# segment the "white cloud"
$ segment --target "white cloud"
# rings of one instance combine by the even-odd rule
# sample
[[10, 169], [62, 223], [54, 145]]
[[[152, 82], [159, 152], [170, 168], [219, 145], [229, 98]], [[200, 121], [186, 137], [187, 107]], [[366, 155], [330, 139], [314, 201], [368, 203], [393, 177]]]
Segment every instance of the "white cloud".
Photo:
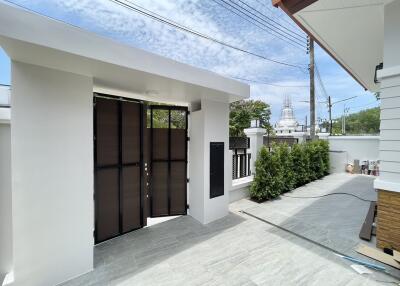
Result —
[[[111, 1], [99, 0], [44, 0], [40, 1], [18, 0], [12, 1], [37, 11], [125, 43], [183, 62], [222, 74], [282, 85], [308, 85], [308, 75], [298, 69], [283, 66], [246, 54], [175, 29], [167, 25], [158, 22], [116, 4]], [[228, 43], [283, 62], [307, 64], [308, 58], [304, 51], [295, 48], [247, 22], [220, 6], [215, 1], [185, 0], [128, 0], [188, 27]], [[316, 53], [322, 76], [327, 89], [334, 98], [341, 98], [355, 92], [361, 92], [356, 83], [331, 60], [321, 49], [317, 48]], [[297, 116], [304, 116], [308, 111], [308, 104], [300, 101], [308, 100], [308, 88], [282, 88], [264, 85], [252, 85], [251, 92], [251, 97], [263, 99], [272, 106], [273, 120], [278, 117], [284, 93], [291, 94], [295, 106]], [[250, 0], [244, 0], [250, 5], [281, 24], [298, 33], [302, 33], [287, 17], [283, 12], [272, 7], [269, 1], [262, 2]]]

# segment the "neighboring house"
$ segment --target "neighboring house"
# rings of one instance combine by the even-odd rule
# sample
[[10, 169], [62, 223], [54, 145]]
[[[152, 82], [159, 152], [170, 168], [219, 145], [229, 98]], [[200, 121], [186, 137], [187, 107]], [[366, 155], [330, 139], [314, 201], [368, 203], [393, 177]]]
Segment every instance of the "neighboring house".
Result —
[[[0, 232], [2, 237], [0, 249], [12, 249], [12, 253], [0, 255], [0, 275], [12, 271], [15, 285], [54, 285], [93, 270], [93, 248], [96, 243], [145, 226], [148, 217], [188, 214], [204, 224], [228, 215], [229, 191], [232, 185], [231, 158], [229, 147], [229, 103], [250, 97], [248, 85], [135, 48], [117, 43], [111, 40], [63, 23], [0, 2], [0, 45], [11, 59], [12, 72], [10, 136], [1, 132], [1, 147], [8, 148], [11, 142], [10, 161], [3, 160], [1, 171], [1, 198], [7, 197], [8, 206], [1, 209]], [[160, 102], [165, 104], [152, 106], [149, 102]], [[179, 117], [180, 123], [172, 121]]]
[[379, 158], [380, 162], [380, 177], [375, 180], [375, 187], [378, 191], [377, 247], [388, 247], [400, 250], [400, 97], [400, 1], [386, 0], [359, 1], [353, 0], [340, 1], [334, 0], [272, 0], [273, 4], [281, 8], [307, 33], [323, 48], [366, 89], [372, 92], [380, 92], [381, 104], [381, 114]]

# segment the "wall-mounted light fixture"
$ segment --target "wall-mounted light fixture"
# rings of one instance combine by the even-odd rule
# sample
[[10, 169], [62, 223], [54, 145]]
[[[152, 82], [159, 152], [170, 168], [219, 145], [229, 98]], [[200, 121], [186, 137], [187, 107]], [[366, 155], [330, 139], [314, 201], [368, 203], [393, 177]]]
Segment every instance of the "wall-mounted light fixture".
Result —
[[374, 79], [374, 83], [376, 84], [380, 82], [378, 80], [377, 77], [377, 72], [378, 70], [382, 70], [383, 68], [383, 63], [381, 63], [375, 67]]

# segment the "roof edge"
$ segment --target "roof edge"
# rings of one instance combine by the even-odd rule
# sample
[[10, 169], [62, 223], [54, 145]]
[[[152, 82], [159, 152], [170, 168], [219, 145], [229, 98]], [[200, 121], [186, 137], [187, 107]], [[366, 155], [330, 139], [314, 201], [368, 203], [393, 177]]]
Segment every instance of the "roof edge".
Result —
[[359, 80], [349, 69], [349, 68], [344, 65], [335, 55], [333, 55], [331, 51], [317, 39], [314, 36], [309, 30], [294, 17], [294, 14], [304, 9], [319, 0], [272, 0], [272, 5], [277, 8], [281, 8], [304, 32], [311, 38], [326, 52], [359, 84], [366, 90], [369, 90], [366, 85]]

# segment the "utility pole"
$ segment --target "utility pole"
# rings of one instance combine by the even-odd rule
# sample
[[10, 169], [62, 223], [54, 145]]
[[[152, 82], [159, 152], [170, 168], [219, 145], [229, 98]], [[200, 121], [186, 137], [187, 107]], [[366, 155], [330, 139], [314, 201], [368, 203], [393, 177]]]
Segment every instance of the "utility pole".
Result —
[[332, 119], [332, 112], [331, 114], [332, 108], [331, 98], [332, 97], [328, 96], [328, 101], [329, 117], [329, 134], [332, 135], [332, 126], [333, 128]]
[[305, 125], [304, 123], [305, 128], [304, 126], [305, 130], [304, 130], [307, 134], [307, 121], [308, 123], [307, 118], [307, 114], [305, 117]]
[[344, 107], [342, 121], [342, 135], [345, 135], [346, 133], [346, 114], [350, 109], [345, 107], [347, 106], [345, 104]]
[[310, 65], [309, 64], [310, 82], [310, 135], [312, 140], [316, 139], [315, 138], [315, 91], [314, 74], [314, 70], [315, 66], [314, 61], [314, 42], [312, 38], [308, 36], [309, 45]]

